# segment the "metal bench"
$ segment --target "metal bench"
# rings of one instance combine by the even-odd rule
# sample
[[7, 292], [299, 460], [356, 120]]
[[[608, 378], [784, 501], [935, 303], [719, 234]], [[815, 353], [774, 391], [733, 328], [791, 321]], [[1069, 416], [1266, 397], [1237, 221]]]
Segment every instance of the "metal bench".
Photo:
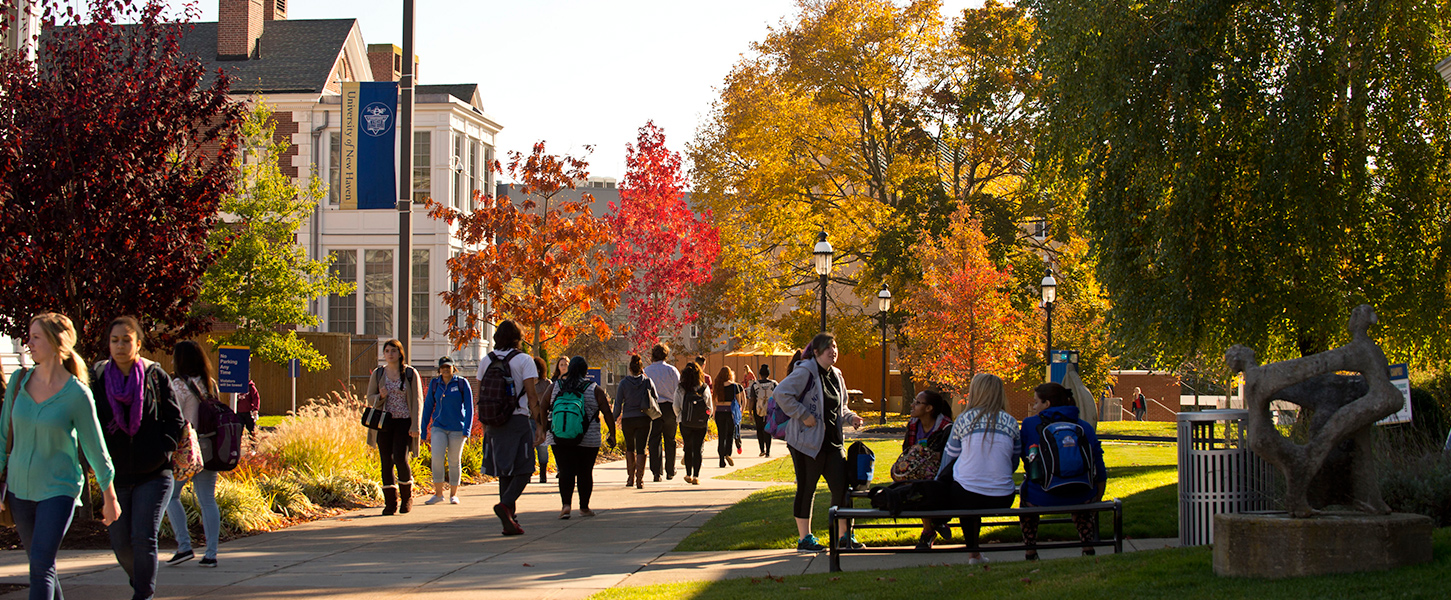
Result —
[[[1078, 548], [1085, 546], [1112, 546], [1115, 554], [1123, 552], [1122, 501], [1116, 498], [1094, 503], [1066, 506], [971, 510], [902, 511], [896, 516], [887, 511], [868, 508], [846, 508], [835, 506], [829, 507], [829, 567], [831, 572], [841, 572], [840, 558], [843, 553], [863, 554], [956, 552], [973, 551], [1008, 551], [1033, 549]], [[1040, 524], [1072, 523], [1070, 512], [1092, 512], [1096, 526], [1098, 513], [1113, 512], [1113, 530], [1111, 539], [1103, 539], [1096, 534], [1094, 540], [1086, 543], [1081, 541], [1041, 542], [1031, 547], [1024, 544], [1012, 545], [995, 544], [988, 548], [971, 549], [963, 545], [936, 546], [921, 551], [913, 547], [866, 547], [858, 549], [840, 548], [837, 542], [842, 536], [839, 520], [847, 521], [847, 533], [860, 529], [888, 529], [921, 528], [921, 518], [956, 519], [964, 517], [981, 517], [984, 526], [1017, 524], [1022, 515], [1065, 515], [1057, 518], [1041, 519]], [[891, 519], [891, 522], [873, 523], [856, 523], [863, 519]], [[900, 522], [908, 518], [911, 522]]]

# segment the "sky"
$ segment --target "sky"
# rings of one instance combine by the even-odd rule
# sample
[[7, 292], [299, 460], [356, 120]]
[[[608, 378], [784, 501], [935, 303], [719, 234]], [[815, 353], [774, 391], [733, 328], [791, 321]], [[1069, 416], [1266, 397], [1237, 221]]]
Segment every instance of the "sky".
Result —
[[[497, 141], [501, 158], [511, 151], [528, 151], [536, 141], [545, 141], [549, 153], [584, 154], [586, 145], [595, 147], [589, 158], [592, 176], [624, 178], [626, 144], [634, 142], [638, 129], [651, 119], [665, 131], [667, 146], [682, 152], [707, 114], [723, 80], [753, 41], [764, 40], [768, 27], [795, 13], [795, 0], [733, 0], [729, 2], [678, 0], [525, 0], [521, 1], [415, 0], [415, 39], [420, 84], [478, 83], [485, 112], [504, 127]], [[289, 19], [358, 18], [365, 43], [401, 43], [401, 0], [289, 0]], [[218, 0], [196, 0], [201, 21], [216, 21]], [[954, 15], [982, 0], [943, 0], [945, 15]], [[168, 0], [179, 8], [184, 0]]]

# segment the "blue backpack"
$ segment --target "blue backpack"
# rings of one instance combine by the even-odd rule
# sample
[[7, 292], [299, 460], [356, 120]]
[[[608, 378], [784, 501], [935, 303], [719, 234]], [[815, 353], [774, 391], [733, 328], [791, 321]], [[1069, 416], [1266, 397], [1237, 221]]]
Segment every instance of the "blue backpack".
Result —
[[1050, 421], [1043, 418], [1038, 427], [1040, 450], [1043, 461], [1042, 489], [1055, 495], [1072, 496], [1087, 494], [1093, 491], [1097, 465], [1092, 458], [1085, 430], [1077, 421]]
[[846, 460], [847, 466], [846, 482], [849, 488], [863, 489], [872, 482], [874, 474], [874, 451], [861, 441], [857, 441], [848, 447]]

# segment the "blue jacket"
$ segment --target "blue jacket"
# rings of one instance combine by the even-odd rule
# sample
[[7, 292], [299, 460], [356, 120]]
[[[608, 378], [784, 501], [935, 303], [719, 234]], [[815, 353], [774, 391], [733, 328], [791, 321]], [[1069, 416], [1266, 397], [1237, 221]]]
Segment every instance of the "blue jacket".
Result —
[[[1028, 447], [1041, 444], [1038, 428], [1046, 416], [1049, 421], [1076, 421], [1085, 431], [1085, 442], [1089, 444], [1090, 452], [1096, 466], [1096, 483], [1106, 482], [1107, 472], [1103, 457], [1103, 451], [1093, 426], [1079, 418], [1079, 409], [1075, 406], [1064, 406], [1045, 409], [1039, 415], [1030, 417], [1023, 421], [1021, 429], [1022, 446], [1020, 457], [1026, 466]], [[1022, 500], [1036, 506], [1059, 506], [1094, 502], [1098, 500], [1096, 491], [1085, 495], [1072, 497], [1050, 494], [1037, 484], [1025, 479], [1022, 485]]]
[[449, 431], [461, 431], [467, 434], [472, 431], [474, 405], [471, 388], [468, 382], [462, 378], [455, 376], [445, 385], [441, 377], [436, 377], [430, 380], [422, 411], [421, 431], [426, 433], [433, 426]]

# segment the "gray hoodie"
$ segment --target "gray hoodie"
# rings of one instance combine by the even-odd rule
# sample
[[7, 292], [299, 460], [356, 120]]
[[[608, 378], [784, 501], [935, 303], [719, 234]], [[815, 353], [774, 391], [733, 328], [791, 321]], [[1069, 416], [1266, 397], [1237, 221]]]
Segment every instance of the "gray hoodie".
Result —
[[[819, 365], [815, 359], [807, 359], [797, 363], [791, 373], [778, 384], [773, 395], [777, 405], [792, 419], [786, 426], [786, 441], [789, 447], [815, 459], [825, 440], [825, 424], [821, 416], [824, 411], [823, 390], [818, 379]], [[838, 389], [843, 391], [836, 421], [839, 428], [845, 424], [847, 416], [856, 417], [855, 413], [846, 408], [846, 385], [840, 370], [833, 366], [830, 371], [838, 380]], [[814, 427], [807, 427], [801, 422], [809, 415], [817, 418]]]

